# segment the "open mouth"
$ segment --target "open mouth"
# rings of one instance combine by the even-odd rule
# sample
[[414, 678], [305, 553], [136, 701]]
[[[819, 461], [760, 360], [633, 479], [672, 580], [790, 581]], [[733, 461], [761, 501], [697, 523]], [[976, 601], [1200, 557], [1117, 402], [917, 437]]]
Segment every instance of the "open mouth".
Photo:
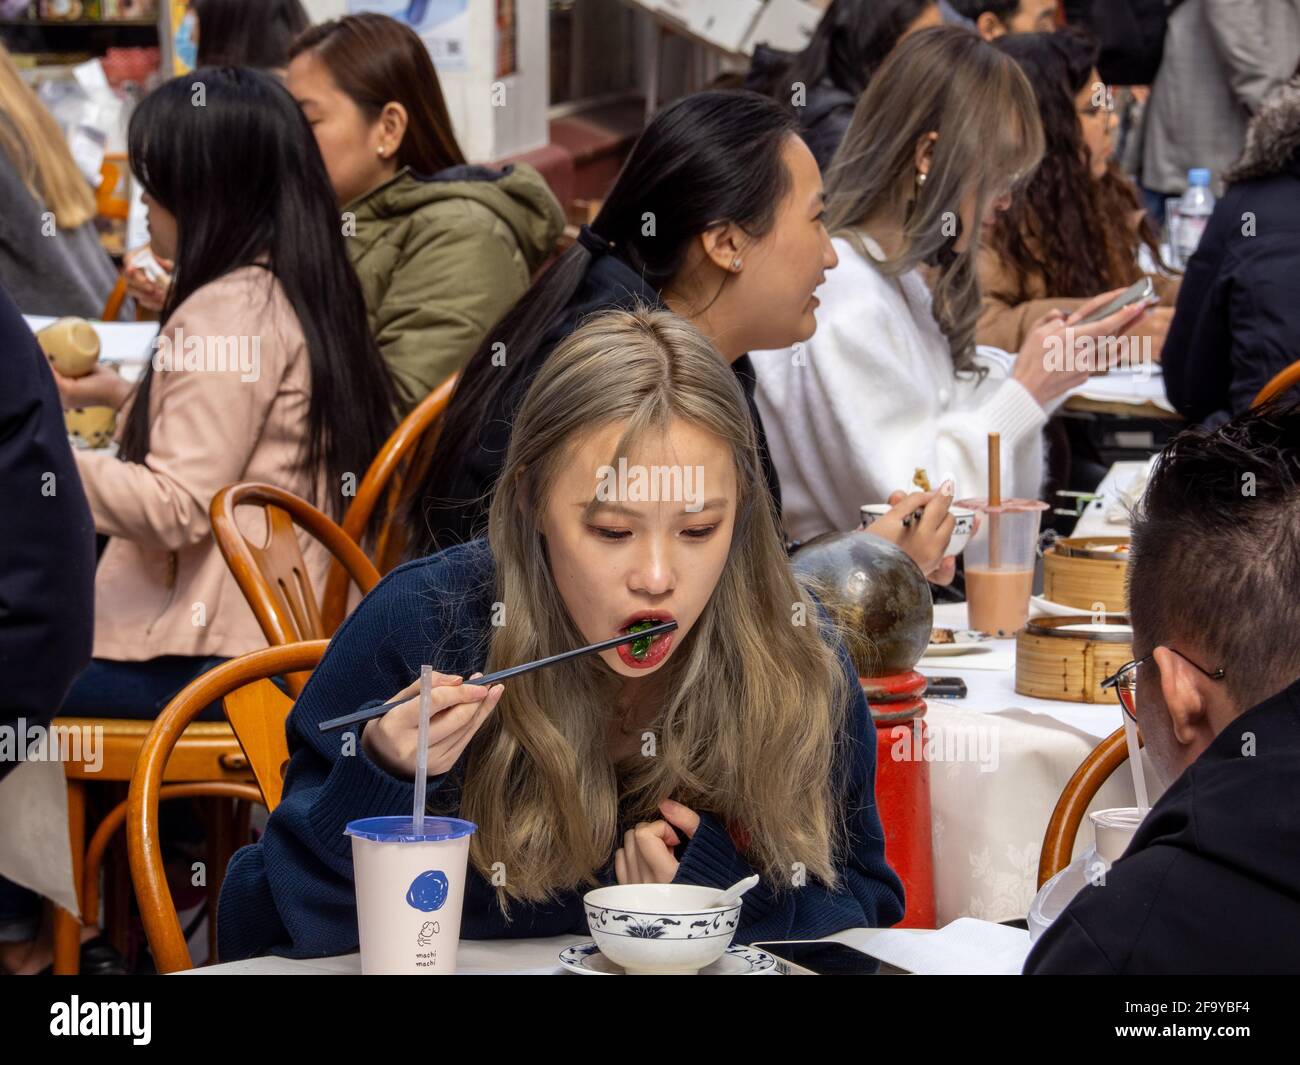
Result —
[[[637, 669], [647, 669], [657, 665], [665, 658], [672, 644], [674, 634], [670, 632], [655, 636], [647, 636], [627, 644], [620, 645], [617, 649], [620, 658], [627, 666]], [[620, 631], [627, 634], [633, 634], [674, 619], [670, 612], [641, 612], [630, 617]]]

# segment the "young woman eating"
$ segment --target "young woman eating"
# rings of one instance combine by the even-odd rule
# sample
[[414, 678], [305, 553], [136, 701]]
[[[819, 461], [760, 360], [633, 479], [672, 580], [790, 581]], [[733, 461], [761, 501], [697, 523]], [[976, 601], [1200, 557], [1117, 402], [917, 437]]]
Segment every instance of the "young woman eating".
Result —
[[467, 165], [452, 128], [438, 78], [425, 45], [410, 27], [381, 14], [357, 14], [312, 27], [294, 42], [286, 83], [310, 122], [341, 208], [349, 256], [361, 281], [373, 333], [399, 387], [404, 408], [413, 406], [467, 362], [489, 330], [527, 289], [533, 273], [551, 253], [564, 224], [563, 211], [539, 173], [525, 164], [514, 164], [501, 171]]
[[[59, 383], [66, 407], [103, 404], [119, 408], [119, 452], [77, 451], [76, 459], [98, 531], [110, 538], [96, 570], [95, 660], [74, 686], [63, 709], [69, 714], [152, 718], [177, 690], [213, 662], [264, 646], [264, 637], [212, 539], [207, 508], [217, 490], [236, 481], [261, 481], [289, 489], [341, 518], [347, 484], [366, 469], [392, 429], [393, 384], [367, 330], [363, 300], [339, 234], [330, 186], [306, 120], [282, 85], [270, 75], [236, 68], [202, 69], [164, 84], [138, 105], [129, 128], [130, 167], [144, 187], [152, 244], [178, 264], [151, 363], [135, 389], [106, 368]], [[312, 572], [322, 580], [328, 556], [313, 540], [305, 547]], [[204, 106], [192, 104], [195, 84], [204, 86]]]
[[[1145, 248], [1154, 263], [1160, 264], [1159, 238], [1141, 205], [1137, 190], [1112, 159], [1113, 112], [1096, 68], [1098, 48], [1079, 33], [1067, 31], [1001, 37], [994, 46], [1018, 62], [1034, 90], [1046, 144], [1042, 162], [992, 224], [977, 264], [984, 305], [976, 333], [977, 343], [1017, 351], [1034, 322], [1051, 309], [1072, 311], [1099, 293], [1130, 285], [1144, 275], [1138, 255]], [[1159, 270], [1150, 275], [1162, 303], [1129, 328], [1133, 339], [1148, 338], [1153, 359], [1159, 360], [1177, 297], [1178, 281]]]
[[761, 45], [757, 46], [745, 86], [771, 95], [781, 104], [792, 107], [798, 118], [800, 133], [825, 174], [850, 124], [855, 104], [879, 66], [898, 43], [912, 32], [940, 25], [942, 18], [937, 0], [831, 0], [806, 48], [794, 56]]
[[[480, 535], [511, 436], [514, 414], [531, 382], [558, 343], [588, 316], [610, 308], [665, 307], [696, 324], [753, 395], [753, 371], [746, 351], [806, 341], [814, 329], [815, 290], [836, 262], [823, 223], [823, 187], [815, 160], [797, 134], [793, 117], [774, 101], [749, 92], [701, 92], [682, 99], [656, 116], [639, 138], [596, 219], [487, 336], [466, 367], [445, 418], [423, 483], [411, 495], [407, 517], [408, 557], [417, 557]], [[926, 572], [949, 580], [941, 560], [952, 528], [946, 501], [934, 493], [912, 493], [871, 530], [903, 546]], [[769, 461], [764, 433], [751, 400], [764, 472], [779, 513], [780, 489]], [[922, 505], [934, 508], [923, 532], [902, 520]]]
[[985, 494], [988, 432], [1002, 434], [1004, 494], [1037, 497], [1044, 464], [1041, 431], [1049, 408], [1088, 375], [1086, 369], [1058, 369], [1049, 356], [1070, 337], [1112, 335], [1128, 327], [1141, 309], [1122, 310], [1088, 327], [1055, 312], [1034, 324], [1009, 370], [976, 358], [973, 341], [981, 300], [973, 263], [983, 228], [1041, 156], [1042, 136], [1031, 89], [1016, 63], [966, 30], [945, 27], [915, 33], [890, 56], [863, 95], [830, 180], [828, 222], [840, 264], [823, 287], [815, 337], [795, 351], [757, 354], [758, 399], [783, 487], [786, 529], [795, 538], [851, 526], [862, 502], [882, 500], [920, 466], [956, 496]]
[[[319, 732], [318, 721], [417, 689], [421, 663], [435, 666], [434, 713], [429, 731], [430, 808], [475, 822], [462, 926], [466, 939], [586, 934], [582, 893], [601, 882], [673, 882], [726, 886], [756, 871], [763, 881], [746, 896], [736, 940], [819, 937], [845, 927], [893, 924], [902, 914], [902, 886], [886, 862], [874, 793], [875, 735], [855, 671], [817, 605], [792, 577], [775, 523], [744, 394], [735, 376], [694, 327], [663, 311], [603, 313], [573, 334], [541, 368], [521, 407], [490, 516], [489, 537], [398, 568], [366, 599], [341, 629], [290, 716], [288, 785], [261, 841], [236, 853], [224, 881], [218, 923], [221, 955], [226, 961], [266, 953], [311, 957], [355, 949], [357, 930], [348, 820], [411, 810], [418, 700], [407, 701], [354, 735]], [[678, 621], [639, 661], [626, 650], [582, 658], [489, 688], [473, 684], [475, 675], [616, 635], [646, 617]], [[654, 502], [600, 494], [600, 467], [638, 465], [700, 470], [701, 499]], [[793, 607], [809, 622], [790, 624]]]

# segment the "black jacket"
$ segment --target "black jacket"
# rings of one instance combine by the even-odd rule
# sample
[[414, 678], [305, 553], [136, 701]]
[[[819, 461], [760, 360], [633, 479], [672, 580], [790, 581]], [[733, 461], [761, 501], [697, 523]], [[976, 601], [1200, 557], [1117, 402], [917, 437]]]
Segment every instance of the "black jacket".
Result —
[[1036, 943], [1025, 964], [1025, 974], [1093, 973], [1156, 974], [1300, 974], [1300, 715], [1300, 680], [1239, 717], [1223, 731], [1155, 804], [1122, 858], [1107, 872], [1104, 885], [1085, 887]]
[[1162, 356], [1166, 393], [1176, 409], [1189, 420], [1217, 424], [1245, 410], [1268, 380], [1300, 357], [1300, 86], [1294, 81], [1262, 107], [1251, 126], [1244, 156], [1229, 176], [1231, 184], [1214, 211], [1199, 246], [1188, 265]]
[[[45, 357], [9, 295], [0, 288], [0, 690], [0, 726], [11, 726], [21, 717], [30, 725], [47, 722], [58, 710], [72, 682], [90, 661], [92, 644], [95, 541], [93, 521], [68, 442], [59, 395]], [[0, 778], [15, 767], [15, 762], [0, 762]]]
[[[492, 491], [505, 460], [514, 417], [538, 371], [554, 349], [589, 316], [612, 310], [630, 310], [640, 305], [663, 309], [658, 293], [625, 263], [612, 254], [595, 254], [582, 282], [510, 388], [497, 394], [492, 412], [480, 428], [477, 444], [466, 461], [445, 480], [438, 498], [422, 501], [425, 529], [412, 530], [410, 555], [419, 555], [428, 547], [427, 534], [432, 531], [435, 549], [443, 549], [484, 535]], [[778, 515], [780, 511], [779, 481], [769, 455], [766, 438], [754, 398], [755, 377], [747, 354], [731, 364], [744, 389], [758, 434], [760, 457]]]

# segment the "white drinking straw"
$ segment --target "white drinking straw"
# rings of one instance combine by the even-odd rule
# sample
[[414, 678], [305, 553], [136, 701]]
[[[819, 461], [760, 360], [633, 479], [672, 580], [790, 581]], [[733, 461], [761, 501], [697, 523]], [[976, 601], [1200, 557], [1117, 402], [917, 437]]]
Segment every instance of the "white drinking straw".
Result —
[[413, 834], [418, 835], [423, 833], [427, 783], [428, 735], [431, 711], [432, 681], [432, 667], [426, 664], [421, 666], [420, 687], [420, 700], [413, 813]]
[[1126, 712], [1123, 716], [1125, 732], [1137, 803], [1140, 812], [1145, 815], [1149, 808], [1149, 804], [1137, 732], [1137, 725]]

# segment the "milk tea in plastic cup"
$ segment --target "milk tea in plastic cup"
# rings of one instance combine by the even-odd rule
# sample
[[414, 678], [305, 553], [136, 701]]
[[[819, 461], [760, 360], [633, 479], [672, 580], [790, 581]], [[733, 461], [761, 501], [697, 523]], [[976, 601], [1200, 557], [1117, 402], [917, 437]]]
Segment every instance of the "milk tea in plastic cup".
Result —
[[386, 816], [353, 821], [347, 824], [344, 834], [351, 835], [362, 969], [363, 974], [414, 974], [449, 975], [455, 972], [470, 842], [476, 825], [461, 819], [425, 816], [421, 834], [415, 834], [411, 816]]

